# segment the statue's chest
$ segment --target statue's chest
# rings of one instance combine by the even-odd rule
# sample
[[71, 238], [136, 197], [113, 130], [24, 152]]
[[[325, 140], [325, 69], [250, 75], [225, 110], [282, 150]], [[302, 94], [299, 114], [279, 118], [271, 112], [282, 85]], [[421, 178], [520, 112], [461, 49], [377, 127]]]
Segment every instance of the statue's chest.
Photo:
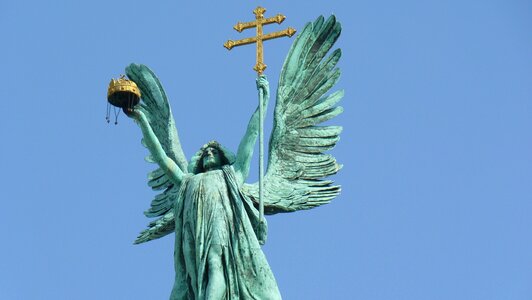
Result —
[[187, 189], [187, 201], [192, 204], [196, 205], [201, 204], [216, 203], [222, 201], [227, 198], [228, 192], [222, 170], [216, 170], [194, 175], [189, 181]]

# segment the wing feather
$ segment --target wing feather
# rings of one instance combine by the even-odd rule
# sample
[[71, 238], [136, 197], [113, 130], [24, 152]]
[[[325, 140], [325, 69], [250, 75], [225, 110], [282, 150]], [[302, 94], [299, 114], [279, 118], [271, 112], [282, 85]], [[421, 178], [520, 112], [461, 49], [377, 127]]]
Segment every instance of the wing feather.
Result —
[[167, 235], [173, 232], [175, 228], [175, 223], [174, 212], [170, 211], [158, 219], [152, 222], [148, 225], [148, 229], [142, 231], [134, 242], [134, 244], [138, 244], [150, 241]]

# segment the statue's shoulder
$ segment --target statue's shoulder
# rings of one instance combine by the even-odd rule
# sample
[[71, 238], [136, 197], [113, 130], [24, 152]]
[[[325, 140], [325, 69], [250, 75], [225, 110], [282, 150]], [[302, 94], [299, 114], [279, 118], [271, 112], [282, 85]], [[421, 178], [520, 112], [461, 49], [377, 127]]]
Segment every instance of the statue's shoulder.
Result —
[[229, 164], [222, 166], [222, 169], [223, 173], [230, 177], [235, 177], [236, 171], [235, 173], [234, 165], [232, 164]]

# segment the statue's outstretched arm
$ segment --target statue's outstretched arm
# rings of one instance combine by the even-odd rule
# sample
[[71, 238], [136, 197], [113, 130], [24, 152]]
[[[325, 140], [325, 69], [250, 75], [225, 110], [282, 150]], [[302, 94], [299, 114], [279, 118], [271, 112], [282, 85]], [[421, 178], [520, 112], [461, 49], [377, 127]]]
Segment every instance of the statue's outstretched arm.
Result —
[[145, 143], [151, 154], [154, 159], [176, 185], [180, 184], [183, 176], [183, 172], [181, 170], [173, 160], [167, 156], [159, 141], [157, 137], [153, 131], [146, 117], [143, 112], [139, 110], [135, 110], [129, 113], [129, 116], [135, 119], [140, 127], [142, 131]]
[[[259, 106], [257, 108], [251, 117], [245, 134], [240, 143], [235, 164], [235, 170], [239, 183], [243, 183], [249, 174], [250, 164], [253, 154], [254, 147], [259, 133]], [[264, 113], [265, 115], [268, 104], [270, 95], [269, 90], [269, 84], [265, 75], [261, 75], [257, 80], [257, 88], [263, 91], [264, 101]]]

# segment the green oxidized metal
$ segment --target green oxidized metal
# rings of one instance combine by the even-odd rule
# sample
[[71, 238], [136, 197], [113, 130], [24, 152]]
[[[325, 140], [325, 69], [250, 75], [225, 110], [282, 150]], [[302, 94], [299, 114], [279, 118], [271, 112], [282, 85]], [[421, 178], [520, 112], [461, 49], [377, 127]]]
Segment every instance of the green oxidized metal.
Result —
[[[148, 185], [159, 192], [144, 215], [156, 218], [137, 238], [136, 244], [156, 239], [171, 233], [175, 233], [175, 282], [170, 299], [281, 299], [276, 282], [260, 246], [266, 241], [267, 231], [266, 221], [260, 219], [258, 210], [259, 196], [258, 183], [250, 184], [244, 183], [248, 176], [251, 160], [259, 129], [259, 108], [252, 114], [246, 133], [242, 139], [236, 154], [214, 141], [204, 145], [188, 162], [181, 147], [171, 110], [161, 83], [150, 69], [143, 65], [132, 64], [126, 68], [127, 76], [138, 85], [143, 99], [130, 115], [139, 125], [144, 136], [142, 143], [151, 151], [147, 161], [158, 163], [159, 168], [148, 174]], [[322, 17], [306, 25], [294, 42], [285, 61], [279, 81], [274, 116], [274, 123], [269, 146], [269, 159], [264, 181], [264, 211], [266, 215], [308, 209], [328, 203], [339, 194], [340, 188], [324, 178], [337, 172], [341, 167], [332, 155], [323, 153], [334, 147], [342, 130], [341, 126], [318, 126], [323, 122], [332, 119], [344, 110], [335, 104], [345, 95], [340, 91], [326, 95], [339, 79], [340, 72], [336, 65], [341, 55], [340, 48], [328, 54], [341, 32], [340, 23], [332, 16], [326, 20]], [[257, 86], [264, 99], [264, 109], [270, 98], [268, 81], [262, 74], [257, 80]]]

